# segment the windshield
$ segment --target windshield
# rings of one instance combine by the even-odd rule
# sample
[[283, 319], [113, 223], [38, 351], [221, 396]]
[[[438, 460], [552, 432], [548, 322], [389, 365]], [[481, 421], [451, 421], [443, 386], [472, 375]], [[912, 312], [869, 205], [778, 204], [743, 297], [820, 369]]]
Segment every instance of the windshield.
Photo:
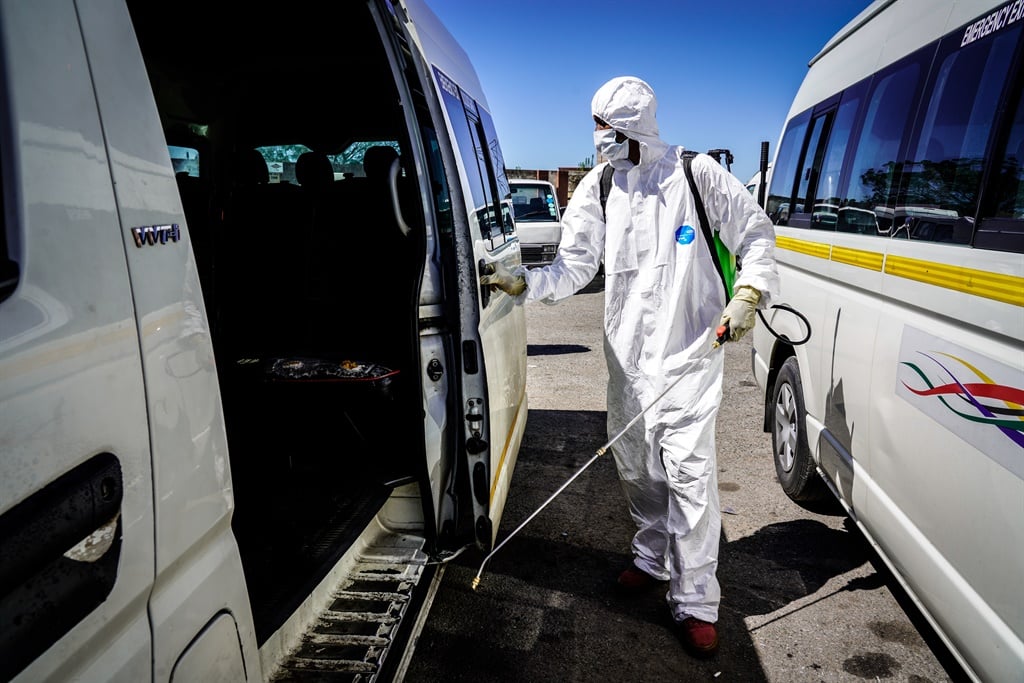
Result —
[[[401, 152], [398, 142], [393, 140], [362, 140], [351, 142], [341, 153], [324, 155], [329, 160], [334, 172], [334, 181], [357, 177], [365, 177], [366, 173], [363, 162], [366, 152], [373, 147], [382, 146], [394, 148], [398, 156]], [[267, 163], [270, 183], [297, 183], [295, 169], [299, 157], [304, 153], [313, 151], [303, 144], [264, 145], [256, 148]], [[186, 160], [192, 158], [187, 148], [170, 148], [173, 160], [176, 150], [183, 150], [177, 154]]]
[[555, 198], [551, 186], [544, 184], [511, 184], [511, 191], [515, 220], [519, 222], [547, 222], [559, 220]]

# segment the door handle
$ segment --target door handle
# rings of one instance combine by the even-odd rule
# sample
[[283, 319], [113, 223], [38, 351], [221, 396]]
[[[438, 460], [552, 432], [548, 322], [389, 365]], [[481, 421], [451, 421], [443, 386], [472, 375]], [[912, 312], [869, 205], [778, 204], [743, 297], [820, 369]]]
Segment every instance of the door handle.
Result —
[[[120, 461], [111, 453], [100, 453], [62, 475], [0, 515], [0, 582], [0, 622], [6, 626], [0, 631], [0, 680], [9, 680], [65, 634], [107, 598], [116, 582], [121, 550], [121, 527], [120, 516], [124, 485]], [[91, 547], [85, 546], [96, 537]]]
[[[479, 276], [490, 275], [494, 274], [495, 268], [492, 263], [488, 263], [481, 259], [478, 263], [478, 272]], [[489, 303], [491, 296], [491, 291], [489, 286], [480, 283], [480, 294], [482, 307], [486, 307]]]

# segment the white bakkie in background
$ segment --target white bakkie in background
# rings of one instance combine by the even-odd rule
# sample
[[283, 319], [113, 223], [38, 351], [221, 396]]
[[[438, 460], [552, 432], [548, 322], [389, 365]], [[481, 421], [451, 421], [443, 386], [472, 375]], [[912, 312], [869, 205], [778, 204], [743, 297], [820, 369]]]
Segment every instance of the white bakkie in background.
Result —
[[523, 263], [528, 266], [549, 265], [554, 258], [561, 239], [561, 217], [554, 185], [547, 181], [514, 178], [509, 181], [517, 231], [519, 238]]

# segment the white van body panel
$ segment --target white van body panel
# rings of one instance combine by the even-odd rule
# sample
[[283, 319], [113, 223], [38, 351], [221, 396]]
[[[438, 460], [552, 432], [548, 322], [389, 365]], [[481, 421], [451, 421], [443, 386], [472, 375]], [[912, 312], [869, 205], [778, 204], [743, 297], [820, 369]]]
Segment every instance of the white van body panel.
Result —
[[[526, 422], [525, 317], [520, 306], [479, 286], [480, 264], [520, 261], [514, 228], [484, 243], [466, 181], [468, 148], [460, 149], [445, 117], [420, 40], [485, 113], [487, 103], [466, 54], [421, 3], [376, 2], [344, 8], [367, 27], [357, 44], [373, 51], [360, 68], [395, 78], [384, 118], [390, 130], [341, 129], [332, 143], [402, 141], [402, 158], [390, 197], [360, 229], [405, 218], [416, 235], [417, 260], [398, 274], [411, 293], [397, 327], [410, 338], [401, 351], [402, 397], [380, 412], [392, 430], [360, 433], [346, 403], [319, 384], [308, 394], [272, 393], [266, 381], [246, 385], [236, 379], [259, 357], [230, 357], [223, 334], [234, 305], [266, 302], [284, 285], [282, 263], [271, 262], [249, 298], [235, 303], [207, 281], [213, 256], [226, 275], [255, 240], [239, 219], [242, 175], [229, 161], [240, 146], [277, 143], [277, 128], [222, 143], [223, 124], [250, 134], [260, 112], [236, 111], [208, 126], [201, 94], [207, 69], [184, 63], [167, 70], [162, 9], [136, 0], [29, 3], [0, 0], [0, 177], [3, 181], [0, 253], [0, 428], [5, 444], [0, 470], [0, 540], [10, 553], [0, 559], [0, 678], [17, 680], [264, 680], [311, 666], [400, 677], [446, 557], [470, 544], [488, 547], [496, 534]], [[317, 531], [305, 545], [323, 549], [316, 575], [290, 577], [292, 593], [275, 605], [278, 575], [267, 575], [259, 561], [275, 559], [263, 546], [290, 541], [282, 526], [264, 532], [255, 522], [287, 486], [314, 491], [312, 497], [331, 514], [292, 519], [292, 533]], [[273, 408], [310, 407], [330, 416], [302, 451], [280, 455], [293, 425], [251, 420], [240, 408], [251, 391]], [[310, 636], [324, 621], [349, 619], [342, 602], [383, 604], [381, 615], [359, 612], [354, 621], [382, 625], [373, 638], [318, 631], [316, 648], [362, 646], [365, 654], [308, 663]], [[343, 498], [337, 469], [351, 460], [367, 490]], [[264, 303], [268, 324], [241, 340], [258, 349], [262, 332], [278, 332], [281, 308]], [[195, 143], [199, 167], [181, 171], [167, 149]], [[197, 205], [190, 179], [225, 192]], [[369, 287], [335, 298], [348, 308], [377, 294]], [[338, 320], [333, 309], [321, 319], [302, 321], [314, 332]], [[399, 182], [418, 191], [411, 208], [398, 198]], [[499, 180], [505, 184], [503, 162], [488, 118]], [[281, 259], [302, 242], [282, 232]], [[191, 20], [188, 7], [175, 7], [164, 19]], [[12, 292], [7, 290], [7, 260], [17, 265]], [[449, 195], [433, 194], [441, 180], [458, 188]], [[376, 261], [392, 263], [395, 253], [365, 253]], [[193, 87], [186, 106], [172, 89]], [[287, 181], [245, 190], [277, 191]], [[467, 448], [469, 436], [479, 437], [483, 450]], [[192, 35], [194, 55], [207, 45]], [[65, 591], [38, 590], [37, 580]], [[297, 343], [281, 353], [309, 352]], [[44, 629], [26, 636], [22, 624]], [[334, 168], [333, 181], [351, 176]], [[309, 435], [299, 422], [293, 436]], [[459, 217], [445, 226], [445, 211]], [[307, 215], [294, 212], [289, 227]]]
[[492, 474], [488, 494], [493, 524], [492, 544], [496, 537], [506, 496], [510, 486], [516, 458], [525, 429], [529, 401], [525, 390], [526, 372], [525, 353], [520, 351], [526, 348], [525, 327], [514, 323], [524, 311], [507, 295], [494, 297], [481, 316], [481, 330], [491, 330], [493, 334], [483, 334], [483, 351], [486, 358], [499, 358], [505, 371], [488, 373], [488, 392], [491, 402], [492, 446], [490, 450], [490, 470]]
[[[160, 122], [143, 63], [123, 58], [137, 49], [128, 11], [120, 0], [98, 0], [78, 9], [109, 150], [113, 150], [111, 167], [138, 321], [153, 451], [157, 552], [156, 579], [150, 604], [153, 633], [154, 676], [166, 679], [195, 634], [179, 625], [198, 619], [201, 626], [221, 612], [234, 616], [229, 623], [241, 627], [235, 643], [249, 643], [253, 629], [238, 552], [230, 526], [233, 505], [230, 470], [210, 331], [190, 240], [137, 247], [131, 230], [140, 226], [181, 224], [183, 210], [172, 170], [167, 163], [167, 148]], [[249, 647], [247, 668], [255, 670], [256, 652]], [[180, 283], [180, 288], [169, 288], [166, 283]]]
[[[1024, 562], [1024, 448], [1016, 428], [1024, 379], [1024, 258], [1018, 241], [999, 248], [947, 243], [883, 232], [871, 234], [776, 225], [782, 301], [806, 315], [814, 334], [805, 346], [779, 344], [760, 324], [754, 329], [754, 376], [766, 393], [766, 409], [771, 409], [771, 389], [782, 360], [790, 353], [797, 359], [807, 414], [803, 426], [813, 458], [828, 485], [875, 546], [970, 677], [979, 680], [1017, 680], [1024, 669], [1024, 599], [1019, 591]], [[1019, 30], [1020, 3], [885, 1], [873, 3], [815, 57], [790, 110], [790, 120], [812, 110], [812, 118], [826, 115], [834, 94], [945, 36], [951, 52], [1002, 31]], [[797, 340], [806, 332], [795, 316], [774, 310], [767, 316], [775, 331]], [[995, 30], [961, 40], [961, 29], [998, 13], [1006, 20]], [[929, 103], [914, 99], [905, 136], [918, 134], [914, 124]], [[778, 195], [780, 159], [777, 151], [770, 194]], [[968, 216], [971, 230], [992, 215]], [[987, 137], [1002, 121], [994, 121], [981, 133]], [[929, 95], [930, 79], [918, 86]], [[914, 207], [896, 206], [912, 217]], [[1002, 92], [1000, 82], [986, 92]], [[943, 219], [942, 208], [930, 212]], [[847, 451], [837, 456], [836, 443]], [[1001, 416], [1009, 427], [997, 426]]]
[[[23, 94], [10, 103], [10, 127], [19, 147], [3, 171], [12, 192], [5, 197], [7, 216], [17, 215], [28, 229], [17, 248], [21, 267], [21, 286], [0, 308], [0, 433], [4, 434], [3, 471], [0, 481], [0, 511], [7, 512], [52, 481], [104, 452], [120, 458], [122, 497], [119, 520], [121, 543], [102, 549], [110, 531], [98, 525], [96, 552], [68, 553], [60, 560], [68, 573], [114, 561], [118, 578], [99, 604], [60, 640], [52, 656], [37, 660], [22, 671], [21, 681], [80, 677], [96, 680], [136, 680], [149, 678], [151, 650], [146, 604], [154, 572], [154, 512], [144, 384], [132, 303], [103, 138], [88, 77], [88, 65], [72, 5], [52, 3], [39, 7], [4, 2], [0, 7], [0, 28], [9, 87]], [[27, 589], [16, 612], [22, 626], [57, 620]], [[59, 52], [24, 28], [32, 15], [65, 40]], [[58, 533], [42, 518], [38, 534]], [[78, 584], [75, 592], [88, 593], [91, 588]], [[6, 653], [5, 667], [16, 653]], [[23, 552], [7, 546], [7, 553]]]

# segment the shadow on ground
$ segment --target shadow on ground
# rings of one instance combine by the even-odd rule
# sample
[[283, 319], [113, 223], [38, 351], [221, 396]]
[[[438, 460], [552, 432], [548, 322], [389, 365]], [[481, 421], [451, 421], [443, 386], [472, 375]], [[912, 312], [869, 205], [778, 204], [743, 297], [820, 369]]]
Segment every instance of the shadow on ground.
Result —
[[591, 351], [591, 347], [575, 344], [529, 344], [527, 347], [527, 355], [532, 356], [555, 355], [561, 355], [577, 353], [587, 353]]
[[[614, 578], [631, 560], [629, 548], [633, 530], [610, 455], [598, 459], [485, 564], [477, 590], [470, 587], [486, 556], [480, 551], [467, 551], [450, 562], [405, 680], [409, 681], [564, 681], [705, 680], [727, 673], [730, 680], [767, 681], [744, 618], [771, 613], [818, 590], [834, 577], [866, 562], [871, 551], [861, 537], [811, 520], [785, 521], [765, 526], [751, 536], [721, 545], [719, 577], [726, 597], [720, 615], [721, 649], [716, 659], [704, 662], [687, 657], [676, 639], [661, 587], [639, 597], [626, 598], [614, 591]], [[532, 411], [498, 538], [502, 541], [593, 456], [605, 436], [605, 412]], [[813, 558], [805, 551], [815, 547]]]

